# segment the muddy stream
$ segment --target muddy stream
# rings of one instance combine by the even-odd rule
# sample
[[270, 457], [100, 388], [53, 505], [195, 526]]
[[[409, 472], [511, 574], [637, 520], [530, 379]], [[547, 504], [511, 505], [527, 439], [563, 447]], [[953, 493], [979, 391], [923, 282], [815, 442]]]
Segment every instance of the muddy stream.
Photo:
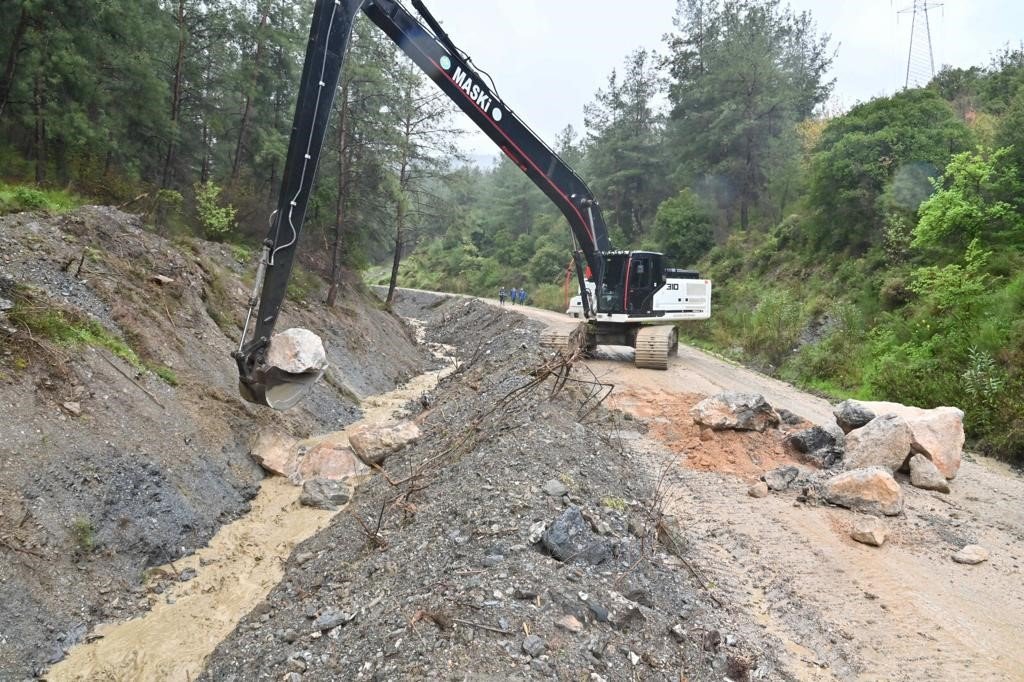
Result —
[[[187, 682], [199, 676], [207, 656], [282, 579], [286, 561], [296, 546], [326, 526], [342, 510], [326, 511], [299, 505], [301, 488], [276, 475], [265, 478], [248, 514], [221, 528], [206, 547], [185, 558], [149, 571], [149, 575], [177, 575], [190, 568], [197, 572], [189, 582], [176, 582], [160, 595], [154, 594], [150, 611], [129, 621], [100, 624], [89, 634], [87, 642], [75, 648], [45, 676], [50, 682], [77, 680], [169, 680]], [[431, 389], [455, 367], [451, 348], [430, 344], [433, 354], [445, 362], [443, 368], [417, 376], [396, 390], [362, 399], [363, 418], [354, 424], [380, 424], [393, 420], [394, 412]]]

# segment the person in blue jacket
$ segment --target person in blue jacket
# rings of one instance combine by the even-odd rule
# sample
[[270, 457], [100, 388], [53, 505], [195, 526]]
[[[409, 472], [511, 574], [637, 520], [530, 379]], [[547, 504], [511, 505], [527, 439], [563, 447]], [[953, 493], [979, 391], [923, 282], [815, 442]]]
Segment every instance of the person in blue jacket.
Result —
[[525, 305], [527, 297], [527, 293], [524, 287], [519, 292], [519, 300], [521, 305]]

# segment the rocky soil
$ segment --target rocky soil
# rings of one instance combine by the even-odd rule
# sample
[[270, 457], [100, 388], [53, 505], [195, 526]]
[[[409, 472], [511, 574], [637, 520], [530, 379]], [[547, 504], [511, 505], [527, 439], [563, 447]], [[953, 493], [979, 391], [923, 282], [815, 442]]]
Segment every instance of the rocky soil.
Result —
[[559, 382], [560, 363], [536, 350], [539, 326], [515, 314], [474, 301], [405, 295], [399, 308], [404, 314], [427, 317], [432, 340], [457, 346], [461, 366], [417, 405], [424, 434], [419, 443], [387, 461], [387, 471], [359, 489], [352, 505], [323, 531], [294, 550], [281, 583], [208, 658], [204, 680], [508, 679], [785, 679], [772, 654], [774, 647], [750, 619], [738, 619], [715, 599], [699, 566], [690, 563], [679, 525], [664, 513], [664, 477], [630, 446], [640, 436], [638, 424], [598, 405], [607, 390], [584, 371]]
[[[416, 346], [407, 328], [353, 282], [337, 308], [325, 310], [316, 289], [306, 289], [286, 308], [281, 327], [304, 326], [323, 333], [332, 369], [302, 407], [283, 415], [242, 402], [237, 396], [235, 367], [228, 354], [237, 344], [253, 265], [235, 248], [192, 240], [172, 242], [142, 230], [136, 217], [109, 208], [87, 207], [61, 217], [21, 214], [0, 218], [0, 298], [8, 310], [0, 319], [0, 618], [0, 679], [23, 679], [61, 658], [96, 622], [136, 614], [151, 604], [142, 581], [146, 568], [177, 559], [204, 545], [218, 527], [246, 512], [264, 474], [248, 455], [250, 437], [262, 423], [299, 437], [348, 424], [360, 415], [359, 397], [387, 390], [422, 370], [433, 359]], [[130, 349], [138, 359], [134, 366], [109, 348]]]

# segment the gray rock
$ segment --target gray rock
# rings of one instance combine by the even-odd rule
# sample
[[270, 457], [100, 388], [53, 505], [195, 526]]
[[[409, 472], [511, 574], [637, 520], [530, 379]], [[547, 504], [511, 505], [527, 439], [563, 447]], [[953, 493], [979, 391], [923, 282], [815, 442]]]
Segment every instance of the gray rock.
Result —
[[348, 623], [354, 619], [353, 615], [341, 611], [335, 608], [328, 608], [314, 621], [313, 626], [315, 630], [323, 631], [332, 629], [335, 627]]
[[610, 613], [603, 605], [591, 598], [589, 598], [584, 602], [593, 615], [595, 620], [599, 622], [610, 622]]
[[826, 468], [833, 466], [843, 457], [844, 439], [842, 431], [836, 427], [828, 428], [820, 426], [816, 426], [789, 435], [786, 440], [801, 457], [802, 461]]
[[523, 639], [522, 646], [523, 651], [534, 658], [541, 655], [546, 650], [546, 643], [542, 638], [532, 633]]
[[684, 642], [687, 638], [687, 634], [685, 628], [680, 624], [675, 624], [669, 629], [670, 633], [676, 641], [680, 643]]
[[912, 435], [910, 427], [903, 418], [895, 415], [887, 414], [874, 419], [866, 425], [848, 433], [846, 437], [844, 463], [845, 469], [857, 469], [875, 466], [883, 467], [893, 473], [899, 470], [910, 455]]
[[806, 454], [812, 453], [823, 448], [837, 445], [836, 439], [834, 435], [824, 428], [820, 426], [814, 426], [814, 427], [793, 433], [787, 436], [786, 441], [794, 447], [798, 452]]
[[884, 543], [888, 534], [888, 528], [882, 520], [874, 516], [864, 516], [857, 519], [851, 532], [851, 538], [858, 542], [878, 547]]
[[837, 423], [845, 434], [853, 430], [863, 427], [875, 418], [875, 414], [869, 409], [854, 400], [846, 400], [833, 407], [833, 412]]
[[0, 312], [6, 312], [11, 310], [14, 306], [13, 302], [3, 297], [0, 297]]
[[799, 476], [799, 469], [796, 467], [781, 467], [765, 473], [762, 478], [769, 489], [777, 492], [786, 490], [789, 486]]
[[783, 423], [792, 426], [797, 426], [804, 422], [804, 419], [800, 416], [785, 408], [777, 408], [777, 412]]
[[748, 495], [755, 498], [765, 498], [769, 493], [769, 486], [763, 481], [758, 481], [749, 488], [747, 492]]
[[343, 481], [338, 481], [322, 478], [315, 478], [305, 481], [299, 500], [301, 504], [316, 508], [328, 510], [336, 510], [338, 505], [346, 504], [352, 497], [352, 487]]
[[703, 400], [691, 409], [690, 413], [695, 423], [707, 426], [714, 430], [723, 430], [728, 429], [762, 431], [770, 427], [777, 427], [780, 423], [780, 417], [762, 395], [731, 392], [726, 392]]
[[912, 485], [919, 488], [947, 493], [951, 491], [947, 480], [930, 459], [921, 454], [914, 454], [910, 460], [910, 477]]
[[881, 467], [870, 467], [841, 473], [826, 481], [822, 489], [822, 496], [828, 503], [871, 514], [896, 515], [902, 512], [904, 500], [902, 490], [889, 471]]
[[579, 562], [595, 565], [603, 563], [611, 558], [611, 550], [607, 542], [602, 540], [593, 533], [590, 526], [583, 517], [578, 507], [573, 506], [566, 509], [542, 534], [541, 542], [553, 557], [564, 562]]
[[983, 547], [979, 545], [973, 544], [964, 547], [952, 556], [953, 561], [963, 564], [972, 565], [981, 563], [989, 559], [989, 552]]
[[568, 493], [567, 487], [560, 481], [556, 479], [549, 479], [542, 487], [544, 493], [552, 497], [560, 498], [561, 497]]
[[481, 562], [483, 566], [490, 568], [498, 565], [504, 561], [505, 557], [502, 555], [490, 555], [485, 557]]
[[184, 569], [179, 573], [178, 577], [179, 581], [184, 582], [189, 581], [193, 579], [197, 576], [197, 569], [189, 567]]

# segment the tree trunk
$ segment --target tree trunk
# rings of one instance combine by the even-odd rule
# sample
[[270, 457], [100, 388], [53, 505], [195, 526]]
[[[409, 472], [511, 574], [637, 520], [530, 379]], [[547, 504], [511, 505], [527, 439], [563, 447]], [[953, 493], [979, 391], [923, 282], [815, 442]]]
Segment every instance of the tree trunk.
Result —
[[[396, 225], [394, 254], [389, 286], [385, 301], [385, 305], [390, 308], [394, 298], [394, 293], [397, 286], [398, 276], [401, 261], [404, 238], [405, 206], [404, 195], [408, 181], [408, 154], [402, 161], [399, 176], [399, 195], [396, 202], [395, 217]], [[407, 127], [406, 150], [408, 150], [409, 132]]]
[[34, 120], [35, 118], [34, 138], [35, 180], [37, 184], [45, 183], [47, 162], [45, 116], [44, 108], [45, 104], [43, 84], [40, 72], [35, 74], [33, 101]]
[[259, 23], [256, 32], [256, 45], [252, 63], [253, 71], [248, 90], [245, 94], [243, 110], [240, 122], [229, 185], [233, 185], [237, 181], [240, 171], [242, 150], [244, 146], [248, 123], [253, 109], [253, 101], [252, 92], [255, 88], [257, 79], [257, 72], [261, 59], [263, 48], [261, 37], [262, 32], [268, 21], [271, 3], [267, 2], [260, 14]]
[[0, 118], [2, 118], [10, 97], [10, 92], [12, 88], [19, 50], [28, 24], [28, 9], [23, 5], [18, 23], [16, 27], [13, 39], [7, 59], [2, 80], [0, 80]]
[[339, 117], [337, 143], [338, 163], [338, 176], [335, 218], [333, 230], [333, 242], [331, 246], [331, 269], [329, 287], [326, 300], [327, 307], [334, 307], [341, 276], [341, 249], [344, 215], [344, 204], [347, 193], [349, 164], [348, 155], [348, 83], [343, 83], [339, 98]]
[[183, 67], [186, 44], [186, 36], [184, 18], [184, 8], [185, 0], [179, 0], [177, 17], [178, 27], [178, 47], [172, 91], [172, 96], [170, 113], [171, 133], [171, 138], [168, 143], [161, 180], [161, 189], [169, 187], [171, 171], [175, 160], [177, 131], [180, 112]]

